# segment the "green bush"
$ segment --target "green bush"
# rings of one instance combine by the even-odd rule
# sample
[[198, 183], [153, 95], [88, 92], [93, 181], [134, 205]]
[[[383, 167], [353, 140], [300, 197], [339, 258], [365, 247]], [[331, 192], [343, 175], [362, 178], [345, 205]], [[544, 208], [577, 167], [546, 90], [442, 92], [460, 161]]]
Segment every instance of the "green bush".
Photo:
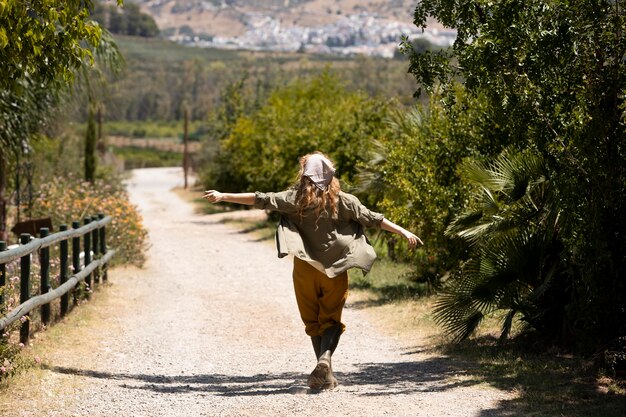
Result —
[[137, 138], [142, 138], [146, 137], [146, 130], [141, 128], [137, 128], [132, 130], [132, 137]]
[[27, 368], [33, 361], [19, 354], [24, 345], [8, 337], [9, 333], [7, 329], [5, 329], [4, 334], [0, 339], [0, 382], [18, 373], [22, 369]]
[[131, 146], [132, 147], [113, 148], [113, 152], [115, 155], [123, 160], [124, 168], [126, 170], [141, 168], [181, 166], [183, 157], [182, 153], [148, 148], [135, 147]]
[[235, 120], [227, 135], [221, 140], [217, 157], [202, 180], [207, 187], [232, 191], [261, 190], [266, 191], [284, 189], [293, 183], [298, 166], [298, 157], [316, 150], [326, 153], [334, 160], [339, 178], [348, 186], [353, 182], [356, 171], [356, 165], [367, 153], [373, 137], [377, 137], [383, 128], [383, 122], [388, 106], [387, 102], [370, 98], [362, 93], [347, 90], [337, 78], [326, 72], [316, 77], [295, 81], [286, 86], [273, 91], [266, 102], [256, 111], [249, 114], [243, 114]]
[[485, 117], [483, 110], [484, 101], [479, 98], [470, 98], [459, 85], [450, 98], [454, 101], [450, 111], [455, 113], [453, 118], [446, 115], [438, 101], [439, 97], [434, 96], [428, 109], [398, 110], [387, 119], [388, 130], [378, 139], [372, 148], [367, 162], [360, 165], [358, 187], [368, 204], [382, 212], [393, 221], [418, 234], [424, 242], [424, 246], [409, 255], [401, 244], [395, 255], [411, 256], [415, 265], [415, 280], [428, 282], [433, 288], [457, 266], [457, 262], [464, 256], [464, 249], [460, 244], [444, 234], [446, 228], [455, 215], [467, 205], [468, 192], [457, 171], [458, 164], [465, 158], [498, 151], [507, 139], [500, 137], [497, 123]]

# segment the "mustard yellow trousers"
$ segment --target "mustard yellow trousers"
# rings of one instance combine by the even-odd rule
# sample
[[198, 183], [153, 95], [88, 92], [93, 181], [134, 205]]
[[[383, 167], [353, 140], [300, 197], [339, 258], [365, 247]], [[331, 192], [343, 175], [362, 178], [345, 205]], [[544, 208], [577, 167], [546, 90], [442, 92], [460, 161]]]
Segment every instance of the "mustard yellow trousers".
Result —
[[293, 279], [296, 299], [301, 318], [305, 325], [305, 333], [312, 337], [321, 335], [326, 329], [338, 324], [342, 325], [342, 332], [346, 327], [341, 321], [342, 311], [348, 296], [348, 273], [345, 272], [331, 279], [308, 263], [298, 258], [294, 258]]

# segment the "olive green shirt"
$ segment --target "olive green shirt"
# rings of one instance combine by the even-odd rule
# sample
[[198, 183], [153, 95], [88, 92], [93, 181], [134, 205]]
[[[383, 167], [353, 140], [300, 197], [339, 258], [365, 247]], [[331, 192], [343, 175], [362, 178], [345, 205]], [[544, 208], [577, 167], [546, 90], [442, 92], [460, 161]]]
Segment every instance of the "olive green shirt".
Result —
[[332, 214], [322, 212], [317, 219], [314, 209], [306, 209], [301, 219], [297, 213], [295, 188], [276, 193], [255, 193], [255, 208], [280, 212], [281, 218], [276, 233], [277, 255], [281, 258], [289, 254], [306, 261], [331, 278], [336, 276], [354, 266], [368, 272], [376, 258], [376, 254], [363, 232], [363, 227], [379, 227], [384, 218], [382, 214], [373, 212], [363, 205], [355, 196], [343, 192], [339, 192], [336, 213]]

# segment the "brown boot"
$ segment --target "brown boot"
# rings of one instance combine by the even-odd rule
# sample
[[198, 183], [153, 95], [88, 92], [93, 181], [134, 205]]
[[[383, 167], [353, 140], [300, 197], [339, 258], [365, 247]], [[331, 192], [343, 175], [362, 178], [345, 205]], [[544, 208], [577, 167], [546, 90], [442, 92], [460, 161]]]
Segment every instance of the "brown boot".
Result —
[[321, 355], [316, 366], [310, 375], [308, 379], [308, 383], [309, 387], [313, 389], [320, 390], [324, 388], [328, 381], [329, 375], [330, 373], [332, 375], [331, 367], [331, 363], [330, 350]]
[[326, 374], [324, 385], [323, 384], [322, 389], [333, 389], [337, 387], [338, 383], [338, 382], [332, 371], [332, 364], [330, 358], [329, 359], [329, 368], [327, 373]]
[[339, 324], [325, 330], [321, 338], [320, 352], [322, 352], [318, 359], [318, 362], [315, 368], [308, 378], [308, 384], [310, 388], [319, 390], [324, 389], [334, 389], [337, 385], [337, 381], [332, 371], [331, 358], [338, 344], [339, 339], [343, 329], [342, 325]]

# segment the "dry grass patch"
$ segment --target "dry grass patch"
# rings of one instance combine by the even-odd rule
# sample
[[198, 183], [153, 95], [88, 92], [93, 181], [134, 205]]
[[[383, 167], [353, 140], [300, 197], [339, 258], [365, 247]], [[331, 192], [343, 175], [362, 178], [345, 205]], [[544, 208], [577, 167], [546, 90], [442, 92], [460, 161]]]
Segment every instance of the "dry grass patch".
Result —
[[[103, 333], [114, 334], [115, 321], [110, 319], [123, 301], [112, 284], [106, 284], [97, 288], [89, 301], [82, 301], [65, 317], [44, 330], [33, 333], [29, 343], [20, 353], [22, 362], [30, 364], [8, 380], [4, 380], [0, 385], [0, 408], [14, 412], [21, 410], [45, 409], [46, 404], [41, 404], [42, 392], [46, 398], [72, 398], [67, 395], [80, 390], [82, 381], [74, 375], [64, 374], [49, 370], [61, 362], [67, 366], [73, 364], [78, 368], [81, 363], [89, 362], [98, 348], [99, 335]], [[108, 272], [119, 271], [126, 268], [116, 268]], [[35, 391], [32, 387], [38, 387], [39, 392]]]

